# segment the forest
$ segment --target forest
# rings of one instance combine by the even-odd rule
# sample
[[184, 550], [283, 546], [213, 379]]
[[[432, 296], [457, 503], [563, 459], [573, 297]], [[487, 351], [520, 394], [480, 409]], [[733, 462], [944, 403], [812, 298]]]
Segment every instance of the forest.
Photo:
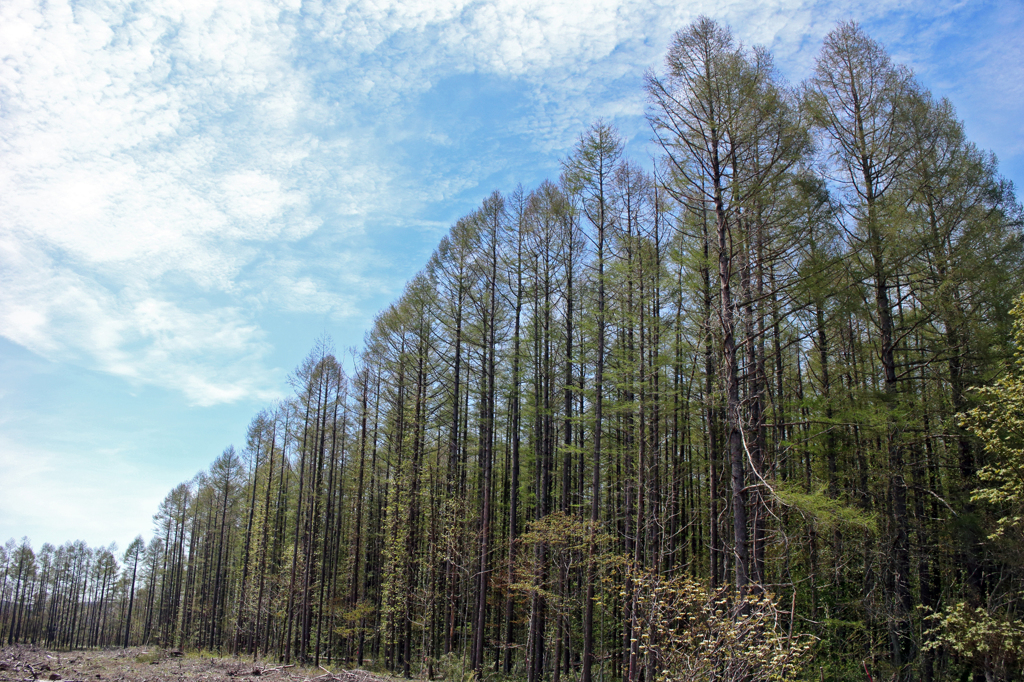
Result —
[[647, 116], [661, 155], [647, 168], [627, 156], [617, 130], [600, 120], [581, 133], [556, 179], [491, 195], [454, 225], [398, 299], [378, 315], [360, 350], [345, 358], [322, 337], [290, 376], [293, 395], [253, 416], [243, 448], [228, 447], [206, 470], [171, 490], [155, 513], [151, 540], [140, 537], [126, 549], [8, 542], [0, 552], [0, 638], [54, 648], [156, 646], [317, 665], [361, 666], [421, 679], [664, 682], [672, 680], [1024, 680], [1024, 302], [1024, 213], [992, 155], [970, 143], [950, 101], [936, 99], [856, 23], [841, 23], [824, 40], [810, 78], [795, 86], [782, 80], [767, 49], [742, 47], [725, 26], [703, 17], [675, 34], [663, 64], [645, 75]]

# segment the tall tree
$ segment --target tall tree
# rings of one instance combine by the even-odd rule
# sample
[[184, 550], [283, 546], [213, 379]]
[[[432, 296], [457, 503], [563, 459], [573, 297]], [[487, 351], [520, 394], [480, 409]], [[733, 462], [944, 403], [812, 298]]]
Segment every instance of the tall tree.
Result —
[[593, 537], [600, 519], [601, 475], [604, 387], [606, 302], [605, 295], [605, 265], [608, 234], [612, 226], [612, 213], [610, 205], [612, 180], [615, 169], [623, 150], [623, 145], [615, 129], [600, 121], [581, 136], [572, 154], [565, 164], [565, 176], [573, 189], [582, 196], [582, 210], [592, 230], [590, 237], [595, 250], [597, 291], [596, 314], [596, 352], [593, 394], [594, 415], [592, 432], [593, 450], [590, 518], [591, 522], [590, 555], [587, 571], [587, 594], [584, 607], [582, 682], [592, 682], [592, 671], [595, 658], [593, 616], [596, 569], [596, 544]]
[[128, 591], [129, 601], [127, 615], [125, 619], [125, 626], [123, 642], [123, 648], [128, 648], [130, 641], [131, 625], [135, 594], [135, 586], [138, 566], [141, 555], [145, 547], [145, 543], [141, 536], [137, 536], [130, 544], [126, 550], [124, 556], [125, 564], [131, 563], [132, 567], [132, 574], [130, 586]]
[[850, 221], [848, 233], [854, 241], [853, 258], [872, 286], [886, 406], [885, 445], [888, 457], [887, 466], [890, 528], [889, 537], [892, 592], [891, 653], [903, 680], [913, 675], [907, 664], [916, 656], [910, 617], [912, 607], [907, 486], [904, 475], [905, 447], [900, 434], [900, 400], [896, 364], [894, 324], [890, 293], [905, 257], [904, 243], [897, 239], [896, 198], [907, 181], [911, 166], [912, 137], [910, 125], [918, 93], [909, 70], [893, 64], [882, 46], [868, 37], [856, 23], [842, 23], [826, 37], [809, 87], [807, 101], [812, 120], [824, 138], [834, 171], [832, 177], [843, 189], [843, 206]]

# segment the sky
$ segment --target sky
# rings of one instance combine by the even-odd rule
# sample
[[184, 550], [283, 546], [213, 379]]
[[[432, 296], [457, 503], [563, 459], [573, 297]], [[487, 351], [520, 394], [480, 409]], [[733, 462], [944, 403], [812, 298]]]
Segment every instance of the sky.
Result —
[[247, 424], [258, 411], [291, 393], [287, 378], [321, 336], [330, 336], [339, 356], [359, 347], [377, 312], [397, 297], [456, 219], [477, 207], [486, 195], [552, 179], [583, 130], [600, 118], [619, 127], [631, 156], [646, 164], [655, 153], [644, 114], [643, 73], [660, 67], [673, 34], [703, 13], [729, 26], [742, 44], [768, 46], [781, 73], [794, 85], [810, 75], [823, 37], [841, 20], [856, 20], [935, 95], [952, 100], [971, 140], [998, 155], [1002, 174], [1024, 188], [1024, 4], [1017, 0], [870, 0], [836, 3], [808, 0], [635, 1], [575, 0], [370, 0], [347, 2], [320, 0], [0, 0], [0, 541], [27, 536], [35, 547], [79, 539], [95, 546], [116, 542], [122, 551], [137, 533], [149, 538], [156, 507], [173, 486], [203, 470], [227, 445], [244, 446]]

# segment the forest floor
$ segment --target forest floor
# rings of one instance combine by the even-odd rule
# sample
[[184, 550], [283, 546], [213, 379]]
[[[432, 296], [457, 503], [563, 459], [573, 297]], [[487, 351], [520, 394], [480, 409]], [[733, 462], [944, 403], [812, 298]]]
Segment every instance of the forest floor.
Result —
[[296, 682], [393, 682], [390, 678], [360, 670], [349, 670], [287, 666], [272, 662], [194, 654], [150, 648], [62, 651], [52, 651], [28, 645], [0, 647], [0, 682], [242, 682]]

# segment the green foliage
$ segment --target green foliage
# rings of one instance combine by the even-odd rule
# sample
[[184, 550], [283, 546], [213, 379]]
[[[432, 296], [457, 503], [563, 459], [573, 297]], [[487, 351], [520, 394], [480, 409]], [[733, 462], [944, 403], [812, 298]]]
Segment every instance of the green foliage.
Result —
[[829, 497], [826, 493], [826, 485], [822, 484], [815, 490], [807, 491], [790, 482], [779, 482], [773, 489], [776, 497], [786, 506], [813, 520], [819, 530], [838, 528], [851, 528], [865, 530], [873, 534], [878, 533], [878, 520], [876, 514], [867, 512], [852, 506], [844, 504], [841, 500]]
[[1020, 296], [1012, 312], [1016, 319], [1014, 324], [1015, 356], [1011, 371], [992, 385], [977, 389], [976, 396], [983, 403], [960, 416], [961, 425], [981, 442], [989, 462], [978, 471], [978, 478], [982, 484], [974, 490], [972, 500], [986, 504], [998, 511], [995, 529], [989, 536], [991, 540], [1005, 540], [1015, 548], [1024, 538], [1024, 296]]
[[981, 607], [972, 608], [963, 602], [959, 602], [939, 612], [926, 616], [926, 621], [932, 625], [924, 634], [930, 641], [924, 646], [925, 650], [946, 648], [959, 658], [965, 659], [986, 672], [986, 679], [993, 679], [992, 675], [998, 675], [1000, 679], [1007, 679], [1009, 671], [1015, 670], [1024, 659], [1024, 622], [1013, 619], [1004, 614], [994, 614]]
[[456, 652], [451, 652], [442, 656], [437, 660], [434, 671], [436, 678], [450, 682], [475, 682], [479, 679], [476, 673], [468, 664], [465, 657]]
[[[560, 612], [571, 612], [580, 606], [577, 599], [568, 599], [553, 589], [560, 575], [565, 576], [586, 564], [592, 532], [598, 568], [606, 573], [614, 567], [623, 565], [624, 559], [610, 550], [612, 537], [601, 529], [600, 524], [560, 512], [555, 512], [528, 525], [527, 531], [516, 540], [520, 547], [515, 581], [509, 588], [515, 592], [528, 595], [536, 594], [544, 598], [550, 606]], [[555, 570], [545, 570], [546, 566]]]
[[363, 628], [359, 624], [372, 617], [375, 611], [373, 604], [365, 600], [359, 602], [352, 608], [341, 609], [336, 615], [338, 623], [334, 629], [335, 633], [343, 637], [351, 637], [358, 634]]

